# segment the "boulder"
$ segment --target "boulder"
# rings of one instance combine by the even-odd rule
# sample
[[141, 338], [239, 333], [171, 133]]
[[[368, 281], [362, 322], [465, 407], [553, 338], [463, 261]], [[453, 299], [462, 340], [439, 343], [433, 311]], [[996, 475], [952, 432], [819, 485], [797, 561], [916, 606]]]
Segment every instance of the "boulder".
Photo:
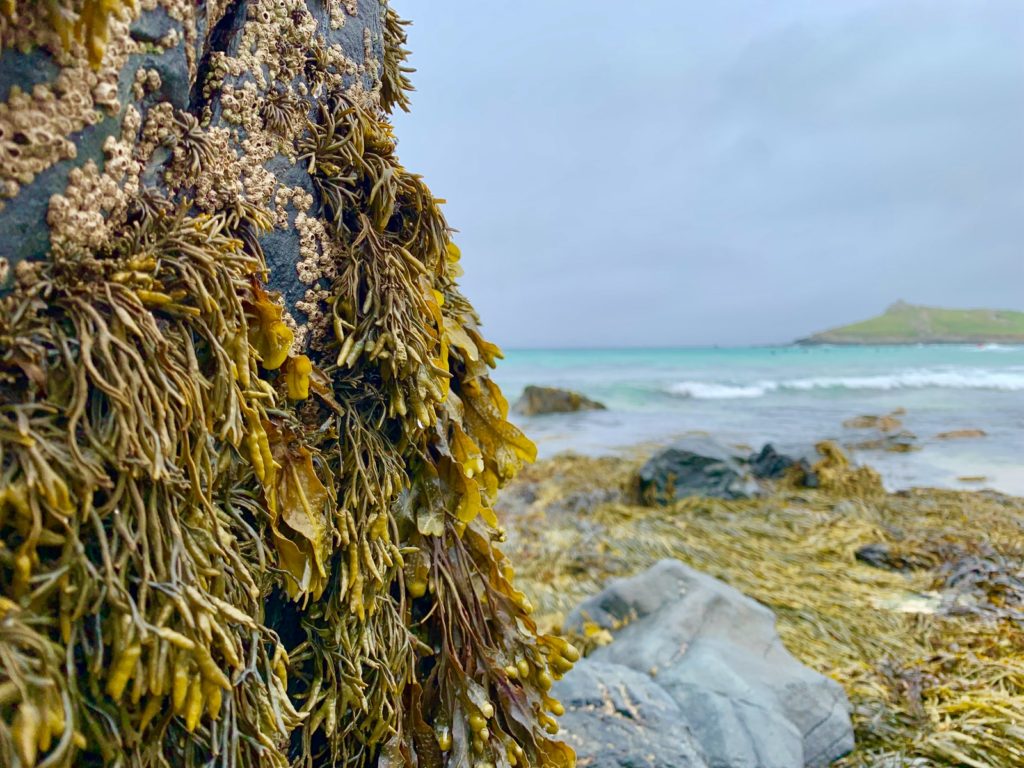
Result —
[[663, 504], [689, 496], [702, 496], [731, 499], [749, 498], [757, 492], [757, 484], [749, 476], [738, 458], [724, 446], [708, 438], [698, 437], [684, 439], [657, 453], [642, 466], [637, 475], [636, 483], [640, 499], [647, 504]]
[[592, 400], [577, 392], [551, 387], [531, 386], [526, 387], [522, 395], [512, 409], [517, 413], [526, 416], [530, 416], [555, 413], [566, 413], [590, 410], [605, 410], [606, 406], [599, 402]]
[[[567, 630], [580, 632], [589, 621], [613, 634], [613, 642], [597, 649], [559, 684], [573, 703], [569, 729], [579, 733], [598, 732], [600, 717], [611, 717], [616, 710], [614, 703], [590, 708], [574, 703], [602, 680], [620, 681], [625, 674], [609, 667], [625, 667], [649, 679], [679, 707], [675, 725], [660, 727], [686, 746], [692, 734], [711, 768], [823, 768], [854, 748], [848, 698], [839, 684], [800, 664], [782, 645], [771, 611], [727, 585], [674, 560], [663, 560], [639, 576], [612, 581], [604, 591], [583, 603], [566, 619]], [[653, 740], [644, 742], [644, 731], [638, 732], [636, 752], [615, 762], [585, 762], [605, 749], [603, 740], [582, 745], [581, 765], [624, 766], [662, 765], [656, 762], [642, 762], [655, 753]], [[645, 691], [645, 701], [663, 702], [657, 710], [659, 719], [675, 716], [670, 706], [634, 676], [622, 691]], [[618, 718], [616, 729], [630, 725], [625, 717]], [[628, 738], [622, 740], [624, 750], [637, 741]], [[589, 677], [602, 675], [596, 684]]]
[[577, 768], [710, 768], [697, 741], [686, 723], [683, 712], [673, 698], [647, 675], [622, 665], [582, 659], [570, 674], [556, 685], [554, 694], [566, 709], [560, 720], [560, 735], [577, 752]]

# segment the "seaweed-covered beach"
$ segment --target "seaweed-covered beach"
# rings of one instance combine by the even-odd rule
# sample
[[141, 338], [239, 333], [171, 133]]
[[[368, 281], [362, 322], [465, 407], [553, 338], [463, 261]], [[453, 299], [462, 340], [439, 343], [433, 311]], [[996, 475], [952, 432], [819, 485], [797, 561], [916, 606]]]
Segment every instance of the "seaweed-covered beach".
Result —
[[[757, 498], [734, 500], [691, 497], [656, 506], [638, 503], [635, 473], [652, 450], [649, 446], [624, 456], [588, 457], [566, 453], [531, 466], [503, 493], [499, 511], [509, 534], [505, 550], [517, 568], [517, 583], [533, 601], [540, 625], [558, 630], [572, 607], [600, 590], [609, 578], [635, 575], [664, 558], [675, 558], [744, 592], [772, 610], [785, 645], [800, 661], [840, 683], [850, 699], [856, 746], [837, 766], [1013, 766], [1024, 762], [1024, 499], [993, 492], [925, 489], [885, 492], [873, 470], [846, 465], [839, 452], [821, 459], [819, 488], [802, 487], [790, 477], [766, 486]], [[603, 631], [578, 640], [593, 647], [611, 639]]]

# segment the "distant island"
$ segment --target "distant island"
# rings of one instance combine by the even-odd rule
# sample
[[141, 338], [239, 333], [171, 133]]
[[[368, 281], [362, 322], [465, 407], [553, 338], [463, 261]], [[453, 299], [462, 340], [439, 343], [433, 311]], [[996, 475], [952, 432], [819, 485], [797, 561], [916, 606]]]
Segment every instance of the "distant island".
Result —
[[868, 320], [824, 331], [795, 342], [806, 345], [822, 344], [859, 345], [941, 343], [999, 343], [1024, 344], [1024, 312], [982, 309], [959, 310], [912, 305], [898, 300], [881, 315]]

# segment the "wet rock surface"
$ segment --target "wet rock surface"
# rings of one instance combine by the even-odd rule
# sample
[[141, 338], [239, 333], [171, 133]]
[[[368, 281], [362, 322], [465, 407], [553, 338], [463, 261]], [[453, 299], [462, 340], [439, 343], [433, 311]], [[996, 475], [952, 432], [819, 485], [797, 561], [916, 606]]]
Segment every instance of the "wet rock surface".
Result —
[[[580, 605], [567, 619], [567, 629], [583, 633], [585, 623], [611, 631], [614, 640], [590, 653], [557, 687], [567, 707], [566, 727], [584, 765], [606, 767], [690, 765], [718, 768], [823, 768], [854, 748], [849, 703], [840, 685], [801, 664], [782, 646], [771, 611], [731, 587], [675, 560], [664, 560], [636, 577], [613, 580], [604, 591]], [[619, 750], [609, 749], [605, 740], [586, 740], [585, 734], [600, 733], [603, 727], [620, 733]], [[672, 754], [685, 754], [690, 762], [670, 762]], [[627, 701], [640, 702], [631, 708], [620, 706]]]

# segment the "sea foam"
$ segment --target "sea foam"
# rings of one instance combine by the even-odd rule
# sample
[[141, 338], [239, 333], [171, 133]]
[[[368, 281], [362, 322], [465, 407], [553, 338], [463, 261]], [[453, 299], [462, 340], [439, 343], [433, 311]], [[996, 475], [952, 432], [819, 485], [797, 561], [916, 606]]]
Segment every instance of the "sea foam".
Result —
[[750, 383], [693, 381], [684, 381], [669, 385], [666, 391], [675, 396], [702, 399], [742, 399], [757, 398], [776, 391], [808, 391], [821, 389], [876, 390], [921, 389], [928, 388], [951, 389], [981, 389], [1007, 391], [1024, 391], [1024, 369], [1012, 368], [999, 370], [975, 369], [944, 370], [930, 369], [914, 369], [885, 374], [854, 376], [828, 376], [758, 381]]

